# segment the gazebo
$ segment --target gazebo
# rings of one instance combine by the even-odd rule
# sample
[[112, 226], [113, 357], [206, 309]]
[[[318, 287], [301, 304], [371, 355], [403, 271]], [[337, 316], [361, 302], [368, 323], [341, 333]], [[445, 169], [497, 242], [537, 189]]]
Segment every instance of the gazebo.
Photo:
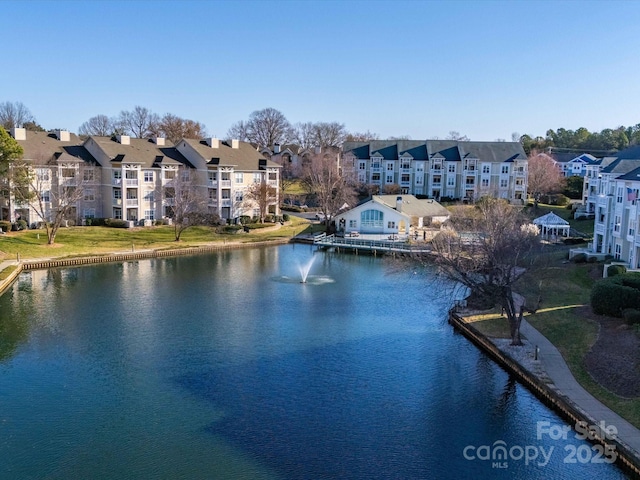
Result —
[[563, 219], [554, 213], [550, 212], [533, 220], [533, 224], [537, 225], [540, 229], [542, 236], [555, 236], [562, 235], [568, 238], [570, 229], [569, 222]]

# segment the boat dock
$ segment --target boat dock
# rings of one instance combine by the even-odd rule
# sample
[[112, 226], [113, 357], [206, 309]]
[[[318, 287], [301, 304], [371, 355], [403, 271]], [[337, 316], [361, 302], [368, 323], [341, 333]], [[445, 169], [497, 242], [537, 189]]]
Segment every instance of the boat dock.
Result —
[[378, 239], [351, 237], [338, 237], [333, 234], [329, 235], [323, 233], [313, 236], [313, 244], [322, 249], [328, 249], [332, 248], [338, 251], [348, 251], [357, 254], [360, 252], [366, 252], [374, 255], [390, 253], [393, 254], [399, 253], [412, 254], [422, 254], [431, 252], [430, 244], [422, 243], [410, 244], [407, 240], [394, 236], [388, 239]]

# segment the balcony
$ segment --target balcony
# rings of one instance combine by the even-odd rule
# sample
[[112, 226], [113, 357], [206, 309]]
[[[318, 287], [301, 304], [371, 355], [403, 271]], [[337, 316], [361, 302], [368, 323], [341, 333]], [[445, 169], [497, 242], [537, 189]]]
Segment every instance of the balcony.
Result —
[[138, 186], [138, 180], [137, 178], [133, 179], [127, 178], [126, 181], [126, 186]]
[[115, 198], [117, 199], [113, 199], [113, 205], [116, 206], [121, 206], [122, 204], [122, 199], [120, 198]]
[[221, 207], [231, 207], [232, 205], [232, 200], [229, 198], [223, 198], [221, 201]]
[[210, 187], [217, 188], [218, 184], [218, 180], [208, 179], [207, 186]]
[[230, 188], [232, 183], [231, 180], [222, 180], [220, 181], [221, 187], [223, 187]]
[[277, 187], [278, 185], [278, 181], [276, 180], [268, 180], [268, 185], [273, 187]]
[[122, 185], [122, 179], [120, 178], [113, 178], [112, 181], [112, 185], [118, 185], [118, 186]]
[[129, 207], [134, 207], [138, 206], [138, 199], [136, 198], [127, 198], [126, 201], [126, 206]]

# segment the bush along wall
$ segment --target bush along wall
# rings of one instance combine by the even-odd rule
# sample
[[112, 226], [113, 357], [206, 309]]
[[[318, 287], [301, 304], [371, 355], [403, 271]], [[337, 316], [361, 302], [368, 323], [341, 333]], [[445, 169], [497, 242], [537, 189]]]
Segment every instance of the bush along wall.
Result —
[[590, 302], [594, 313], [622, 318], [624, 309], [635, 309], [640, 310], [640, 273], [620, 273], [611, 277], [596, 282], [592, 289]]

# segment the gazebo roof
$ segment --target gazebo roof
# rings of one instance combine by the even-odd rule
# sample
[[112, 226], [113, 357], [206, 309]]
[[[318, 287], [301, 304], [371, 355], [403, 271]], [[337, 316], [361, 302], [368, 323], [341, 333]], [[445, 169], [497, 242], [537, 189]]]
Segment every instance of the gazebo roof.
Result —
[[550, 212], [546, 214], [533, 220], [533, 223], [536, 225], [548, 227], [558, 227], [569, 226], [569, 222], [563, 219], [554, 213]]

